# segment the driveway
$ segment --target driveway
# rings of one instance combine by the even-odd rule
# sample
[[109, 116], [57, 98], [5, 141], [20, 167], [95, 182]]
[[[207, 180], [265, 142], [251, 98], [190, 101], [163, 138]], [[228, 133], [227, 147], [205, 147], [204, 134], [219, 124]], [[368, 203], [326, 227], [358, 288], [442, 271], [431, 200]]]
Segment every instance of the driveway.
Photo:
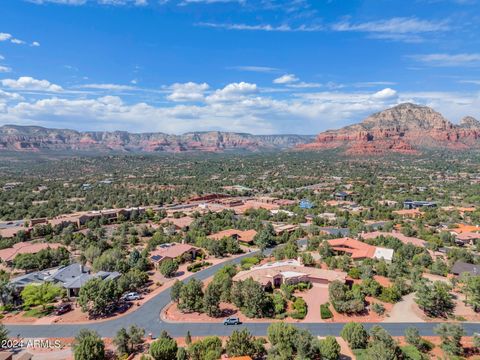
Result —
[[414, 299], [416, 294], [412, 293], [402, 297], [401, 301], [397, 302], [393, 307], [389, 317], [384, 320], [385, 323], [415, 323], [426, 322], [414, 312], [413, 307], [416, 305]]

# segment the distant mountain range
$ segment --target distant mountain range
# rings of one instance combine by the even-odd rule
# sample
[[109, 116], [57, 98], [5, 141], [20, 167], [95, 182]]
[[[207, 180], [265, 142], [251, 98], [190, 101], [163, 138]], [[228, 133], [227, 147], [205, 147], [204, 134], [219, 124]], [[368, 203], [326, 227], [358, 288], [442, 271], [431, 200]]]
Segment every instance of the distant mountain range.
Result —
[[208, 132], [193, 132], [180, 135], [173, 135], [162, 133], [131, 133], [122, 131], [104, 132], [82, 132], [65, 129], [52, 129], [35, 126], [27, 126], [7, 125], [0, 127], [0, 151], [32, 152], [53, 151], [68, 151], [77, 152], [81, 151], [104, 152], [114, 151], [125, 152], [217, 152], [237, 150], [250, 151], [280, 150], [284, 149], [311, 150], [339, 149], [348, 155], [361, 155], [384, 154], [389, 152], [411, 154], [417, 154], [426, 149], [442, 149], [457, 150], [480, 149], [480, 122], [473, 117], [467, 116], [457, 125], [450, 122], [432, 108], [409, 103], [404, 103], [369, 116], [360, 123], [347, 126], [337, 130], [328, 130], [316, 136], [302, 135], [254, 135], [242, 133], [212, 131]]
[[34, 152], [51, 151], [95, 151], [107, 152], [111, 151], [130, 152], [186, 152], [190, 151], [211, 152], [216, 152], [236, 150], [253, 151], [282, 149], [291, 148], [314, 141], [315, 137], [311, 135], [253, 135], [244, 133], [222, 132], [215, 131], [207, 132], [193, 132], [180, 135], [173, 135], [162, 133], [131, 133], [122, 131], [106, 132], [81, 132], [65, 129], [52, 129], [35, 126], [4, 125], [0, 129], [0, 151]]
[[359, 123], [336, 130], [330, 130], [320, 133], [314, 142], [307, 144], [301, 144], [296, 148], [305, 150], [342, 149], [348, 155], [382, 154], [390, 152], [416, 154], [426, 149], [444, 149], [457, 150], [480, 149], [480, 122], [474, 118], [469, 116], [463, 118], [460, 124], [456, 125], [445, 119], [442, 115], [431, 108], [410, 103], [404, 103], [371, 115]]

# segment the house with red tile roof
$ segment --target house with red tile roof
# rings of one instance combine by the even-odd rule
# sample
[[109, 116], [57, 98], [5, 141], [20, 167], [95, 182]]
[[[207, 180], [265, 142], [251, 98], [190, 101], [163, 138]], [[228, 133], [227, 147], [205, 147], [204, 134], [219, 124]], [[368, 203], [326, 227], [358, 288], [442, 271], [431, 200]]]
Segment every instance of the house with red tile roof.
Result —
[[265, 288], [275, 288], [279, 287], [283, 284], [296, 284], [300, 282], [308, 282], [320, 284], [327, 284], [337, 280], [345, 282], [347, 275], [345, 272], [323, 269], [312, 267], [306, 267], [296, 260], [283, 261], [268, 263], [253, 267], [248, 270], [241, 271], [233, 277], [233, 281], [243, 281], [250, 278], [259, 283]]
[[176, 229], [181, 230], [190, 226], [194, 220], [195, 219], [189, 216], [185, 216], [179, 218], [171, 217], [165, 218], [160, 221], [160, 223], [165, 224], [169, 224], [173, 225]]
[[370, 239], [374, 239], [381, 236], [388, 237], [393, 237], [401, 241], [402, 243], [407, 244], [412, 244], [419, 247], [425, 247], [426, 241], [418, 238], [405, 236], [400, 232], [389, 232], [373, 231], [375, 232], [366, 233], [362, 233], [360, 236], [361, 239], [369, 240]]
[[231, 237], [241, 242], [249, 244], [252, 244], [257, 233], [257, 231], [253, 230], [245, 230], [245, 231], [233, 229], [230, 229], [222, 231], [212, 234], [207, 237], [214, 240], [219, 240], [225, 237]]
[[196, 255], [202, 250], [194, 246], [188, 244], [172, 243], [169, 244], [163, 244], [158, 246], [158, 248], [150, 252], [150, 259], [155, 265], [159, 265], [159, 264], [167, 259], [174, 260], [180, 260], [187, 256], [191, 259], [195, 259]]
[[56, 243], [38, 243], [24, 242], [20, 242], [13, 245], [13, 247], [0, 250], [0, 259], [7, 263], [11, 263], [17, 255], [22, 254], [31, 254], [36, 253], [47, 248], [56, 249], [62, 246], [62, 244]]
[[335, 252], [350, 254], [353, 260], [360, 260], [368, 258], [375, 259], [383, 259], [389, 262], [393, 259], [394, 250], [386, 248], [370, 245], [354, 239], [346, 237], [342, 238], [334, 239], [330, 240], [326, 240]]

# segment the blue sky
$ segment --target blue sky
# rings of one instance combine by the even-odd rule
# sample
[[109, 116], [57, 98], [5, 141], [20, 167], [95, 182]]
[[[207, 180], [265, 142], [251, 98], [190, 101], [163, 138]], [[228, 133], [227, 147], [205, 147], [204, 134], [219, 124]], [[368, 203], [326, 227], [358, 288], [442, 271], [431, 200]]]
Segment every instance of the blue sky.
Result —
[[465, 115], [480, 116], [480, 3], [475, 0], [396, 0], [103, 0], [3, 0], [0, 14], [0, 124], [28, 124], [82, 130], [126, 130], [138, 132], [155, 131], [178, 133], [197, 130], [221, 130], [257, 133], [294, 133], [311, 134], [359, 121], [370, 113], [407, 101], [432, 106], [456, 123]]

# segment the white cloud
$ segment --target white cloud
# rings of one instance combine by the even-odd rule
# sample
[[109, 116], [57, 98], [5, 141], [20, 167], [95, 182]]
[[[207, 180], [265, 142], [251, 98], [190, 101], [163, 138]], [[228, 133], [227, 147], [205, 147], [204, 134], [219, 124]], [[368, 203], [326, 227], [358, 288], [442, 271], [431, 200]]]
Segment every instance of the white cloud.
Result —
[[41, 44], [37, 41], [35, 41], [31, 43], [31, 46], [35, 47], [39, 47], [40, 45]]
[[6, 73], [11, 72], [11, 68], [9, 67], [0, 65], [0, 73]]
[[244, 4], [246, 0], [183, 0], [179, 5], [198, 4], [206, 4], [225, 3], [237, 3]]
[[440, 66], [447, 67], [451, 66], [474, 65], [480, 65], [480, 53], [470, 53], [454, 54], [438, 53], [433, 54], [413, 55], [409, 56], [409, 57], [415, 60], [429, 65], [436, 66]]
[[4, 91], [0, 89], [0, 99], [15, 100], [23, 100], [23, 98], [20, 94], [9, 92]]
[[244, 82], [237, 83], [233, 83], [229, 84], [222, 89], [217, 90], [212, 94], [206, 98], [207, 101], [212, 103], [217, 102], [227, 102], [241, 99], [248, 95], [256, 93], [258, 90], [257, 85], [255, 84]]
[[0, 41], [6, 41], [12, 38], [12, 35], [8, 33], [4, 33], [0, 32]]
[[259, 66], [234, 66], [228, 68], [240, 71], [252, 72], [267, 73], [277, 72], [280, 70], [278, 69], [273, 67]]
[[177, 102], [200, 101], [204, 99], [204, 95], [205, 91], [209, 89], [209, 85], [206, 83], [202, 83], [189, 82], [185, 83], [176, 83], [170, 86], [170, 89], [173, 91], [167, 97], [167, 99]]
[[25, 41], [15, 38], [13, 38], [12, 40], [11, 38], [11, 43], [18, 44], [25, 44]]
[[97, 83], [99, 84], [86, 84], [78, 86], [79, 88], [92, 89], [105, 90], [114, 91], [133, 90], [137, 89], [135, 87], [127, 85], [113, 84]]
[[9, 33], [6, 33], [0, 32], [0, 42], [8, 41], [14, 44], [21, 45], [26, 43], [25, 41], [17, 38], [13, 37], [13, 35]]
[[[148, 0], [92, 0], [92, 2], [96, 2], [102, 5], [112, 5], [116, 6], [127, 5], [132, 4], [136, 6], [144, 6], [148, 5]], [[57, 4], [78, 6], [87, 4], [88, 0], [29, 0], [30, 2], [41, 5], [42, 4], [52, 3]]]
[[1, 80], [1, 84], [5, 87], [13, 89], [22, 90], [36, 90], [54, 92], [59, 92], [63, 91], [62, 87], [58, 85], [53, 84], [46, 80], [39, 80], [32, 77], [23, 76], [16, 79], [7, 79]]
[[[15, 93], [0, 90], [0, 123], [36, 124], [45, 126], [95, 130], [128, 130], [137, 132], [156, 131], [171, 133], [181, 133], [190, 131], [223, 130], [265, 134], [270, 133], [316, 133], [329, 128], [337, 128], [347, 124], [358, 122], [370, 114], [405, 101], [411, 101], [430, 106], [443, 113], [454, 122], [465, 115], [480, 117], [480, 93], [419, 92], [403, 93], [387, 87], [379, 91], [344, 91], [322, 84], [333, 89], [328, 91], [289, 91], [288, 87], [281, 87], [285, 92], [278, 98], [253, 83], [243, 82], [231, 83], [220, 89], [210, 89], [206, 83], [175, 83], [164, 90], [170, 90], [169, 99], [176, 102], [158, 105], [142, 102], [127, 102], [119, 96], [104, 96], [100, 97], [90, 94], [77, 95], [67, 90], [53, 95], [47, 94], [31, 96], [28, 92], [22, 93], [26, 99]], [[106, 89], [108, 84], [90, 84]], [[289, 85], [302, 84], [298, 82]]]
[[301, 81], [303, 82], [291, 83], [287, 85], [287, 86], [291, 88], [305, 89], [312, 88], [319, 88], [324, 86], [324, 85], [320, 83], [309, 82], [305, 82]]
[[51, 3], [67, 5], [81, 5], [86, 4], [87, 0], [30, 0], [30, 2], [37, 4], [42, 4]]
[[273, 32], [311, 32], [320, 31], [324, 29], [321, 25], [302, 25], [295, 27], [291, 27], [290, 25], [286, 24], [279, 25], [277, 26], [269, 24], [257, 24], [253, 25], [245, 24], [223, 23], [200, 22], [195, 25], [197, 26], [215, 28], [230, 30], [260, 31]]
[[299, 79], [293, 74], [286, 74], [273, 80], [273, 83], [278, 84], [287, 84], [299, 81]]
[[480, 85], [480, 80], [461, 80], [457, 82], [460, 82], [458, 83], [471, 84], [476, 85]]
[[436, 21], [424, 20], [413, 17], [396, 17], [389, 19], [365, 22], [353, 23], [347, 19], [332, 25], [330, 29], [340, 32], [364, 32], [370, 34], [372, 38], [412, 42], [417, 42], [422, 40], [421, 34], [442, 32], [450, 29], [446, 21]]
[[397, 91], [393, 90], [395, 89], [388, 88], [386, 88], [377, 92], [372, 95], [373, 98], [381, 100], [385, 100], [395, 98], [397, 97]]

